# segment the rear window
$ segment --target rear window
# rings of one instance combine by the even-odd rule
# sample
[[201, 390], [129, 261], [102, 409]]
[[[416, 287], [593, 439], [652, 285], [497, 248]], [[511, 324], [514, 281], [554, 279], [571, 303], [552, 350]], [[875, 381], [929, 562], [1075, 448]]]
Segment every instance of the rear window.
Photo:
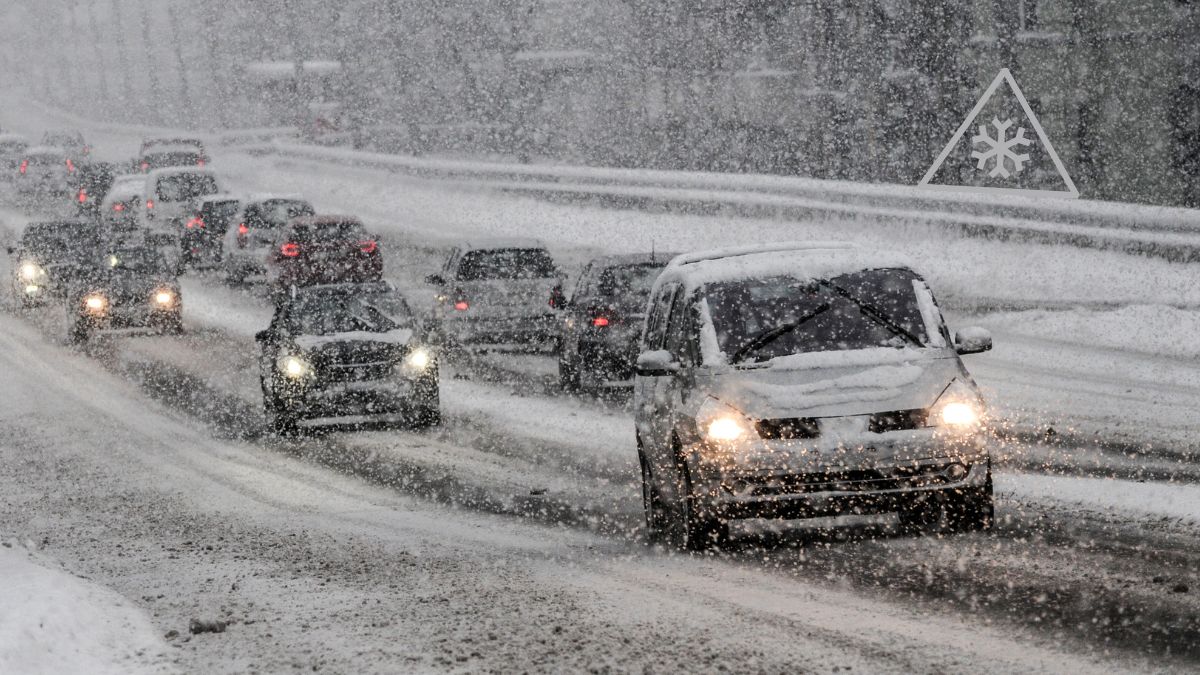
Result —
[[361, 223], [350, 221], [338, 222], [314, 224], [300, 224], [293, 226], [291, 239], [298, 242], [329, 242], [366, 239], [367, 235], [365, 229]]
[[215, 202], [206, 203], [201, 210], [201, 218], [210, 225], [217, 226], [227, 224], [236, 214], [240, 206], [239, 202], [235, 200]]
[[649, 263], [638, 265], [632, 265], [608, 268], [604, 270], [599, 279], [597, 289], [599, 295], [635, 301], [639, 304], [644, 304], [649, 297], [652, 288], [664, 265]]
[[26, 148], [28, 144], [18, 141], [5, 141], [0, 143], [0, 152], [5, 153], [9, 153], [18, 152]]
[[26, 157], [25, 160], [29, 166], [34, 167], [59, 166], [66, 166], [66, 158], [61, 156], [44, 154], [37, 154]]
[[251, 228], [272, 228], [284, 226], [294, 218], [315, 215], [315, 210], [306, 201], [278, 199], [251, 204], [246, 207], [245, 224]]
[[156, 191], [158, 199], [165, 202], [186, 201], [202, 196], [219, 192], [216, 180], [213, 176], [206, 174], [197, 174], [183, 173], [159, 178]]
[[463, 255], [458, 270], [457, 279], [463, 281], [501, 279], [533, 279], [550, 278], [556, 276], [557, 272], [552, 259], [544, 249], [494, 249], [470, 251]]
[[22, 247], [27, 251], [40, 257], [54, 259], [89, 256], [99, 248], [99, 238], [93, 229], [75, 223], [55, 223], [53, 224], [36, 224], [28, 227], [22, 237]]

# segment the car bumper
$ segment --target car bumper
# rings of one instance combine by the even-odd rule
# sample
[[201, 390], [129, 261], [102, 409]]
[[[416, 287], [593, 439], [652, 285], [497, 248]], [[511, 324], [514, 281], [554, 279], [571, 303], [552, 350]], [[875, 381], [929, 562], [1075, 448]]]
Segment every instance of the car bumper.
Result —
[[285, 385], [284, 402], [289, 411], [301, 419], [316, 419], [350, 417], [360, 417], [366, 419], [382, 416], [406, 416], [439, 406], [438, 386], [426, 379], [397, 379], [330, 383], [319, 383], [306, 386]]
[[446, 336], [451, 342], [461, 345], [497, 344], [502, 345], [522, 345], [540, 343], [559, 336], [559, 316], [552, 314], [521, 317], [472, 317], [450, 316], [443, 321], [442, 326]]

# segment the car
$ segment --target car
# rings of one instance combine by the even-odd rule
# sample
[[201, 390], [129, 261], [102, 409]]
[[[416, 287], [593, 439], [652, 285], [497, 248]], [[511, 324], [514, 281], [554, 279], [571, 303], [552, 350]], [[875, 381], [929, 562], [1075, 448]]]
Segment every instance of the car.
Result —
[[124, 174], [116, 177], [100, 204], [98, 213], [101, 229], [106, 232], [126, 232], [139, 228], [139, 214], [142, 202], [142, 193], [145, 187], [145, 177], [137, 174]]
[[401, 421], [417, 426], [437, 425], [441, 419], [437, 352], [428, 342], [402, 295], [388, 282], [364, 284], [337, 284], [294, 288], [279, 297], [269, 327], [255, 335], [259, 348], [260, 380], [268, 425], [275, 433], [288, 434], [303, 426]]
[[163, 333], [178, 334], [183, 332], [181, 292], [174, 269], [155, 247], [144, 245], [127, 245], [116, 247], [92, 259], [90, 264], [68, 290], [67, 307], [71, 320], [70, 339], [77, 343], [86, 342], [96, 331], [126, 328], [153, 329]]
[[139, 153], [139, 159], [149, 154], [160, 152], [165, 148], [187, 151], [195, 154], [200, 163], [203, 167], [209, 160], [204, 144], [201, 140], [195, 138], [175, 137], [161, 138], [143, 139]]
[[266, 279], [272, 290], [277, 291], [292, 285], [298, 286], [347, 282], [368, 282], [382, 279], [383, 264], [381, 247], [376, 237], [368, 233], [362, 222], [353, 216], [337, 215], [316, 215], [293, 218], [280, 232], [275, 246], [266, 257]]
[[44, 206], [53, 206], [66, 203], [73, 191], [73, 175], [76, 170], [76, 165], [61, 148], [47, 146], [34, 146], [26, 150], [17, 168], [17, 180], [15, 185], [18, 197], [26, 201], [37, 202]]
[[77, 214], [82, 217], [93, 218], [99, 218], [101, 206], [116, 177], [116, 173], [112, 164], [105, 162], [91, 162], [80, 166], [75, 173], [74, 181], [76, 193], [76, 204]]
[[178, 146], [157, 146], [142, 154], [137, 161], [140, 172], [147, 173], [156, 169], [175, 167], [205, 167], [207, 163], [206, 157], [192, 146], [182, 145]]
[[534, 239], [513, 238], [484, 240], [464, 243], [452, 249], [441, 271], [427, 276], [424, 281], [436, 288], [432, 316], [440, 336], [451, 348], [486, 348], [494, 346], [508, 348], [557, 348], [561, 310], [565, 302], [563, 287], [564, 276], [543, 243]]
[[674, 255], [651, 253], [607, 256], [591, 260], [580, 273], [570, 298], [565, 305], [558, 369], [561, 387], [568, 391], [593, 388], [611, 382], [631, 385], [649, 293], [658, 275]]
[[633, 404], [646, 524], [651, 537], [691, 549], [704, 549], [727, 539], [730, 521], [741, 518], [785, 518], [896, 513], [906, 530], [940, 526], [963, 530], [985, 530], [993, 521], [992, 477], [983, 398], [959, 356], [991, 349], [991, 336], [981, 328], [948, 331], [928, 284], [903, 257], [838, 243], [810, 242], [702, 252], [675, 257], [654, 284], [637, 364]]
[[293, 218], [314, 215], [315, 211], [310, 203], [298, 196], [257, 194], [248, 196], [242, 203], [240, 212], [225, 230], [221, 246], [222, 263], [227, 281], [231, 283], [243, 283], [250, 277], [265, 275], [267, 268], [267, 260], [272, 254], [285, 227]]
[[40, 145], [59, 148], [76, 163], [82, 163], [87, 161], [91, 152], [91, 147], [84, 138], [80, 131], [46, 131], [41, 138]]
[[23, 305], [28, 306], [42, 303], [53, 297], [61, 297], [68, 287], [95, 258], [101, 246], [101, 240], [93, 223], [83, 220], [61, 220], [44, 222], [30, 222], [24, 229], [18, 244], [7, 249], [13, 260], [13, 275], [12, 284], [14, 296], [20, 298]]
[[185, 221], [180, 238], [181, 256], [180, 263], [186, 267], [212, 267], [221, 261], [222, 240], [231, 223], [239, 215], [241, 200], [237, 196], [225, 194], [217, 194], [201, 197], [191, 209], [191, 215]]
[[3, 133], [0, 137], [0, 175], [5, 181], [14, 179], [20, 162], [29, 145], [25, 137], [17, 134]]
[[177, 237], [185, 222], [185, 217], [190, 216], [189, 208], [198, 198], [223, 192], [221, 182], [211, 169], [175, 167], [151, 170], [146, 176], [142, 192], [143, 200], [140, 216], [142, 226], [150, 231]]

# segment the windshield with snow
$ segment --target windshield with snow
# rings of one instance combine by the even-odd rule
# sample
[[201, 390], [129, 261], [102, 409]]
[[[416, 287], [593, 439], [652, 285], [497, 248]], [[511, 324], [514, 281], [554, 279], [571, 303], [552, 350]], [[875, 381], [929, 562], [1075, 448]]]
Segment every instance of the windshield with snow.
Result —
[[464, 254], [459, 265], [457, 279], [461, 281], [535, 279], [549, 278], [555, 276], [555, 269], [553, 261], [547, 252], [541, 249], [495, 249], [470, 251]]
[[381, 333], [414, 325], [412, 315], [404, 299], [396, 295], [387, 293], [369, 294], [341, 293], [310, 293], [297, 299], [290, 313], [294, 333], [298, 335], [326, 335], [351, 332], [370, 332]]
[[183, 173], [158, 178], [156, 194], [162, 202], [172, 202], [187, 201], [206, 195], [215, 194], [219, 191], [216, 179], [212, 175]]
[[245, 223], [248, 227], [256, 229], [270, 229], [284, 226], [293, 218], [313, 215], [314, 211], [311, 205], [306, 202], [298, 200], [275, 199], [250, 204], [245, 207]]
[[702, 291], [720, 348], [732, 362], [758, 362], [785, 355], [815, 352], [858, 350], [879, 347], [926, 346], [926, 329], [914, 287], [919, 277], [909, 270], [884, 269], [865, 271], [818, 280], [777, 277], [747, 279], [709, 284]]
[[644, 305], [649, 296], [653, 286], [664, 265], [660, 264], [641, 264], [606, 268], [599, 278], [598, 289], [600, 295], [618, 299], [626, 304], [637, 306]]

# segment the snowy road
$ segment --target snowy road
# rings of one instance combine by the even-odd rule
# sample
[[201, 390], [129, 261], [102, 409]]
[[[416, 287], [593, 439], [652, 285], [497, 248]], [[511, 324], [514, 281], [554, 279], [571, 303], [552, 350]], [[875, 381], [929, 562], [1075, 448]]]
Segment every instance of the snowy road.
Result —
[[[167, 638], [169, 657], [182, 671], [321, 668], [335, 671], [533, 669], [699, 669], [953, 671], [980, 667], [1001, 671], [1189, 670], [1200, 658], [1200, 545], [1194, 411], [1200, 403], [1200, 371], [1171, 312], [1200, 305], [1192, 267], [1104, 252], [1003, 242], [983, 244], [913, 227], [900, 233], [830, 222], [778, 223], [574, 208], [352, 169], [233, 154], [218, 160], [239, 186], [309, 194], [320, 209], [358, 212], [383, 238], [390, 274], [422, 304], [427, 300], [418, 283], [451, 240], [480, 231], [541, 235], [571, 270], [597, 252], [762, 238], [851, 236], [877, 246], [895, 243], [931, 270], [932, 281], [957, 312], [995, 329], [998, 350], [969, 363], [1012, 432], [998, 480], [1000, 525], [994, 536], [898, 537], [886, 522], [825, 531], [750, 529], [733, 548], [711, 557], [668, 554], [643, 545], [630, 418], [622, 402], [563, 397], [545, 357], [490, 355], [452, 364], [442, 373], [447, 424], [438, 432], [339, 432], [282, 444], [262, 436], [252, 334], [265, 325], [269, 305], [257, 289], [228, 288], [210, 275], [185, 279], [186, 336], [102, 338], [84, 352], [63, 346], [64, 319], [56, 309], [0, 314], [1, 537], [22, 542], [133, 602]], [[231, 620], [225, 633], [187, 636], [192, 618]], [[1096, 327], [1113, 322], [1167, 337], [1122, 339]], [[25, 216], [0, 212], [0, 238], [20, 228]], [[1147, 483], [1080, 476], [1149, 478]], [[160, 665], [147, 651], [146, 669]]]

